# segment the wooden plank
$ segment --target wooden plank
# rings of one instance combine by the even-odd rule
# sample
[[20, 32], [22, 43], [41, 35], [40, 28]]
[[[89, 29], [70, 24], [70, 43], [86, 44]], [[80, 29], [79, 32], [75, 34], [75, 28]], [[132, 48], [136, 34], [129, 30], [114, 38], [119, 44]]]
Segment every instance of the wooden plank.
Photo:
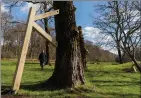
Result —
[[42, 18], [47, 18], [47, 17], [59, 14], [59, 10], [53, 10], [55, 11], [51, 11], [40, 15], [35, 16], [35, 20], [44, 19]]
[[21, 53], [18, 60], [14, 76], [13, 81], [13, 91], [15, 91], [15, 94], [19, 89], [21, 80], [24, 67], [24, 65], [25, 61], [28, 48], [30, 40], [32, 30], [33, 26], [34, 18], [36, 12], [34, 8], [32, 8], [34, 7], [30, 8], [30, 14], [29, 14], [27, 23], [28, 23], [25, 36], [24, 42], [22, 48]]
[[34, 21], [33, 26], [38, 32], [39, 33], [44, 37], [50, 42], [52, 42], [52, 37], [46, 32], [36, 23]]
[[37, 29], [37, 32], [49, 41], [52, 45], [56, 47], [56, 45], [52, 43], [52, 37], [46, 32], [36, 23], [34, 21], [33, 26], [35, 29], [36, 31]]

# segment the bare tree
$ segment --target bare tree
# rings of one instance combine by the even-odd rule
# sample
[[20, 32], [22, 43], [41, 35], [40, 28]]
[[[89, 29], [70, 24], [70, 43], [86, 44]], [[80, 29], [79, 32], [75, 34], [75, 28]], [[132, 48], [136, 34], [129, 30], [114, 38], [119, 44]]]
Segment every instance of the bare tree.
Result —
[[141, 3], [140, 1], [134, 1], [133, 4], [134, 5], [136, 10], [141, 11], [141, 5], [140, 7]]
[[2, 46], [3, 51], [7, 51], [5, 49], [5, 38], [6, 36], [5, 35], [7, 31], [11, 28], [11, 24], [8, 22], [13, 19], [12, 18], [12, 17], [7, 14], [9, 13], [5, 12], [2, 12], [1, 15], [1, 28], [3, 39], [3, 48]]
[[113, 13], [112, 11], [111, 13], [111, 10], [113, 6], [112, 4], [111, 6], [111, 2], [107, 2], [109, 3], [102, 5], [98, 5], [97, 7], [99, 8], [96, 10], [100, 11], [101, 15], [98, 17], [94, 17], [94, 23], [93, 21], [94, 26], [100, 29], [101, 31], [101, 33], [106, 34], [104, 35], [109, 36], [114, 40], [114, 43], [112, 42], [109, 43], [110, 45], [111, 43], [114, 48], [115, 46], [118, 52], [118, 56], [119, 62], [121, 64], [123, 63], [122, 58], [122, 52], [120, 46], [120, 41], [121, 35], [119, 31], [119, 27], [116, 25], [115, 25], [117, 21], [113, 21], [115, 20], [113, 16], [112, 17]]
[[120, 10], [118, 2], [114, 2], [116, 10], [117, 18], [118, 21], [121, 21], [117, 24], [119, 28], [119, 32], [121, 33], [121, 43], [120, 41], [121, 48], [124, 52], [125, 53], [128, 55], [140, 72], [141, 72], [141, 67], [136, 60], [135, 55], [135, 49], [136, 49], [138, 45], [141, 40], [140, 29], [141, 28], [140, 13], [138, 10], [135, 10], [132, 2], [125, 1], [122, 5], [123, 6], [123, 10], [121, 13]]
[[99, 18], [100, 22], [98, 21], [96, 24], [97, 27], [102, 28], [102, 32], [103, 32], [110, 35], [114, 40], [116, 44], [117, 49], [122, 49], [123, 52], [126, 53], [135, 64], [137, 68], [141, 71], [141, 67], [137, 62], [135, 58], [135, 49], [138, 45], [140, 41], [140, 37], [139, 30], [141, 25], [140, 22], [140, 18], [139, 20], [140, 15], [139, 11], [135, 9], [134, 2], [133, 0], [132, 2], [126, 1], [111, 1], [113, 2], [108, 2], [108, 4], [102, 6], [103, 10], [105, 10], [104, 17]]

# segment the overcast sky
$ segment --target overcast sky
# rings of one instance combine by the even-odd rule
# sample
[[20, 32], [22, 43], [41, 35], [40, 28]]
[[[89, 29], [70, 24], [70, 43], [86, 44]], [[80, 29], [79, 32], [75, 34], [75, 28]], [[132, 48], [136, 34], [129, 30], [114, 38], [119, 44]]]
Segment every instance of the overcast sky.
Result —
[[[105, 3], [105, 1], [74, 1], [74, 4], [77, 9], [76, 10], [76, 20], [77, 26], [82, 26], [83, 30], [84, 39], [87, 40], [91, 41], [95, 44], [100, 43], [98, 42], [104, 43], [108, 41], [109, 41], [113, 40], [109, 37], [107, 39], [103, 39], [103, 36], [105, 36], [101, 34], [99, 29], [98, 28], [94, 28], [93, 24], [93, 20], [92, 16], [97, 16], [101, 13], [97, 13], [96, 10], [96, 6], [99, 4]], [[12, 13], [14, 20], [25, 20], [26, 22], [27, 18], [29, 9], [32, 5], [31, 3], [26, 3], [21, 7], [17, 7], [13, 8]], [[101, 47], [106, 50], [110, 50], [111, 52], [116, 53], [116, 50], [115, 49], [111, 49], [111, 47], [110, 46], [106, 46], [102, 45]], [[1, 9], [3, 12], [7, 12], [8, 10], [3, 6], [7, 5], [3, 3]], [[38, 5], [37, 6], [38, 8]]]

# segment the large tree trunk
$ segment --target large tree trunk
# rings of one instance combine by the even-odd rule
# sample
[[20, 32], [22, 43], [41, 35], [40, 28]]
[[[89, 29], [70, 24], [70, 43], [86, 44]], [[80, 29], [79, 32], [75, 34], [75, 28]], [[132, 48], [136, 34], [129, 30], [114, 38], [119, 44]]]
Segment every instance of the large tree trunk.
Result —
[[51, 81], [48, 83], [52, 83], [54, 86], [63, 88], [66, 87], [73, 87], [77, 85], [78, 84], [84, 84], [84, 70], [82, 62], [80, 47], [79, 42], [79, 36], [78, 31], [74, 28], [76, 28], [75, 15], [75, 8], [72, 1], [55, 1], [53, 5], [55, 10], [58, 9], [60, 10], [58, 15], [55, 16], [55, 22], [56, 36], [56, 40], [58, 43], [58, 45], [56, 51], [56, 57], [55, 68], [53, 74], [48, 81]]
[[123, 64], [122, 56], [121, 52], [120, 41], [118, 39], [116, 42], [117, 46], [118, 56], [118, 62], [121, 64]]

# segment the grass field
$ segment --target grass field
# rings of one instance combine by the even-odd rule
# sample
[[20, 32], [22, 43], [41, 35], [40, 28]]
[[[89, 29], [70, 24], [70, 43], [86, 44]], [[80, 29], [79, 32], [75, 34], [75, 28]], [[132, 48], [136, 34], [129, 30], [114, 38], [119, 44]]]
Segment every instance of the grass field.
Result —
[[[21, 87], [17, 95], [14, 96], [17, 96], [22, 95], [27, 96], [39, 98], [46, 98], [50, 97], [55, 98], [101, 98], [140, 98], [140, 94], [141, 94], [140, 88], [141, 82], [139, 73], [134, 73], [126, 72], [125, 69], [131, 67], [131, 63], [127, 63], [118, 65], [119, 64], [113, 63], [102, 63], [102, 62], [98, 64], [87, 64], [88, 68], [88, 69], [85, 73], [85, 75], [86, 85], [77, 87], [73, 89], [69, 89], [53, 90], [39, 89], [33, 86], [48, 79], [52, 74], [53, 70], [53, 66], [45, 66], [45, 67], [44, 71], [41, 71], [40, 67], [38, 62], [35, 62], [29, 61], [27, 62], [26, 62], [22, 79]], [[16, 61], [4, 60], [2, 60], [1, 75], [2, 79], [1, 84], [2, 82], [2, 88], [5, 87], [11, 87], [14, 71], [15, 71]]]

